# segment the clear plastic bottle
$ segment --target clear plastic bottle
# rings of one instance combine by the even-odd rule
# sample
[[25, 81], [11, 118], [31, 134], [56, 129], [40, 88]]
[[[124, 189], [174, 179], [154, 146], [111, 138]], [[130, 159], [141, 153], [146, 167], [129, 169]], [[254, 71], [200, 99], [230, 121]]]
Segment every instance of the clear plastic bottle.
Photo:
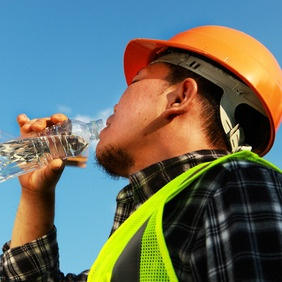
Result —
[[13, 139], [4, 143], [0, 143], [0, 183], [12, 177], [18, 176], [32, 171], [40, 167], [44, 166], [50, 161], [54, 159], [59, 158], [66, 160], [71, 164], [82, 166], [85, 161], [85, 157], [81, 159], [81, 154], [88, 146], [91, 140], [98, 140], [99, 132], [104, 126], [102, 120], [93, 121], [88, 123], [76, 120], [69, 119], [63, 123], [49, 127], [38, 136], [34, 137]]

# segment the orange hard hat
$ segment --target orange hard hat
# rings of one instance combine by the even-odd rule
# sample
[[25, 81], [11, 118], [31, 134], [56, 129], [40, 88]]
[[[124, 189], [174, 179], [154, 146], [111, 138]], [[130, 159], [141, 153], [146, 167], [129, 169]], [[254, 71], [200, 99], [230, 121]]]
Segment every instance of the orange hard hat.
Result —
[[282, 71], [277, 61], [268, 49], [258, 41], [252, 37], [240, 31], [231, 28], [220, 26], [200, 26], [180, 33], [168, 40], [139, 39], [135, 39], [129, 42], [126, 48], [124, 56], [124, 69], [127, 83], [130, 84], [137, 72], [149, 64], [154, 59], [155, 55], [170, 47], [184, 49], [208, 58], [218, 63], [233, 73], [249, 86], [259, 99], [264, 109], [269, 121], [270, 129], [268, 141], [260, 155], [266, 154], [270, 149], [274, 141], [275, 134], [282, 119]]

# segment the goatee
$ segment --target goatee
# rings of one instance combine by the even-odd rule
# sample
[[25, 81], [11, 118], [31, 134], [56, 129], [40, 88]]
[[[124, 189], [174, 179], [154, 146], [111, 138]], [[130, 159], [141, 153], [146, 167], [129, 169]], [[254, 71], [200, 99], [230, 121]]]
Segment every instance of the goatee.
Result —
[[128, 177], [130, 168], [134, 165], [134, 161], [132, 157], [124, 150], [120, 148], [116, 148], [115, 146], [111, 145], [108, 146], [102, 150], [96, 151], [96, 160], [99, 165], [110, 175], [113, 177]]

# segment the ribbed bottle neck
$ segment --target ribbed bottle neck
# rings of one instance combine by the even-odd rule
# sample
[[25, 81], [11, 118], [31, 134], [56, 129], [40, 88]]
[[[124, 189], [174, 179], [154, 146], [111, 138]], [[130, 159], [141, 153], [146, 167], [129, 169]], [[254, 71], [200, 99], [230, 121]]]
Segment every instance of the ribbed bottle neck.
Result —
[[104, 128], [104, 123], [102, 119], [100, 119], [98, 120], [92, 121], [87, 123], [90, 133], [90, 138], [91, 140], [95, 140], [99, 139], [99, 135], [100, 131]]

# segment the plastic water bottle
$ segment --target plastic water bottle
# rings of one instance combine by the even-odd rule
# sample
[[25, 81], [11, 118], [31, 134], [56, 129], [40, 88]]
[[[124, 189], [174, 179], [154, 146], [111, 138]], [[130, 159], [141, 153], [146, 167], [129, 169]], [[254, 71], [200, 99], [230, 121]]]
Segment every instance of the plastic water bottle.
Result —
[[53, 159], [59, 158], [66, 160], [67, 164], [82, 166], [86, 161], [86, 157], [81, 157], [83, 152], [88, 146], [91, 140], [98, 140], [100, 130], [104, 127], [102, 120], [93, 121], [88, 123], [76, 120], [69, 119], [63, 123], [46, 128], [39, 136], [34, 137], [13, 139], [4, 143], [0, 143], [0, 183], [12, 177], [18, 176], [27, 173], [44, 166]]

